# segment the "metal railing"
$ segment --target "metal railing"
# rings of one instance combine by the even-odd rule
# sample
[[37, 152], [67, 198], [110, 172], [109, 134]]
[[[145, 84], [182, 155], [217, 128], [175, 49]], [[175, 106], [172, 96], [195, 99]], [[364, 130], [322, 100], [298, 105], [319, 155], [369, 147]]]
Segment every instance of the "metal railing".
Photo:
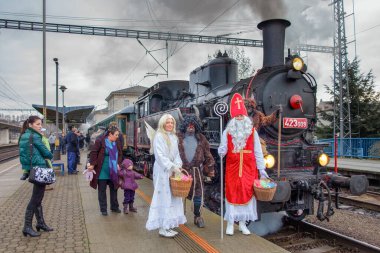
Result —
[[[337, 141], [337, 156], [340, 157], [363, 158], [369, 158], [380, 159], [380, 138], [346, 138], [342, 139], [338, 138]], [[334, 157], [334, 139], [320, 139], [314, 143], [326, 143], [330, 145], [324, 149], [324, 152], [330, 156], [330, 157]], [[343, 143], [343, 152], [342, 154], [341, 147]], [[349, 143], [351, 145], [345, 145]]]

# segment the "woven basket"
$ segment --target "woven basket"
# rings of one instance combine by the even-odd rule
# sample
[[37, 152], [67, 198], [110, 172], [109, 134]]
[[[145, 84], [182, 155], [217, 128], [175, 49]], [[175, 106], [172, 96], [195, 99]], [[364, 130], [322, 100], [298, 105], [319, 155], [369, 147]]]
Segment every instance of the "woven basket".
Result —
[[[177, 180], [176, 180], [172, 177], [170, 177], [170, 184], [172, 195], [176, 197], [180, 197], [184, 198], [188, 196], [192, 183], [193, 179], [187, 181]], [[188, 172], [182, 169], [181, 171], [185, 173], [188, 177]]]
[[[271, 201], [273, 198], [276, 191], [277, 185], [273, 188], [262, 188], [256, 187], [254, 184], [254, 193], [256, 197], [257, 200], [262, 201]], [[275, 181], [271, 179], [269, 179], [272, 181]]]

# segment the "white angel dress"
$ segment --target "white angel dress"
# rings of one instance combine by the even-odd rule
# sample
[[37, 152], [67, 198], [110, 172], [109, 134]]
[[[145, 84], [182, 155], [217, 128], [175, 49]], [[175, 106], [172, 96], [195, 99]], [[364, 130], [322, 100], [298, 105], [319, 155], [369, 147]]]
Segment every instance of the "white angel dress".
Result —
[[[182, 198], [172, 196], [169, 179], [174, 168], [182, 168], [182, 163], [178, 149], [178, 140], [176, 135], [171, 133], [167, 133], [168, 139], [166, 139], [163, 133], [157, 132], [154, 137], [153, 143], [153, 147], [155, 158], [155, 162], [153, 168], [153, 177], [154, 191], [152, 200], [146, 225], [146, 230], [152, 230], [161, 228], [166, 229], [171, 229], [187, 222], [184, 212]], [[169, 148], [168, 141], [170, 141], [170, 146]]]

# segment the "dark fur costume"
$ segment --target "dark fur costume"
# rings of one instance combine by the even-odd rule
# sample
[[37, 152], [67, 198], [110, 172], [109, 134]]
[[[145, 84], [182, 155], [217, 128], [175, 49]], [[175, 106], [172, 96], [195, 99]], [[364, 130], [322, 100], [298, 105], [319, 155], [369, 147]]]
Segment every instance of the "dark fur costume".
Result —
[[276, 122], [278, 118], [277, 116], [278, 112], [276, 111], [271, 114], [272, 115], [267, 116], [263, 113], [262, 112], [257, 110], [256, 107], [257, 107], [256, 102], [254, 99], [250, 98], [251, 99], [246, 99], [244, 100], [246, 108], [247, 108], [248, 115], [252, 120], [254, 127], [258, 132], [262, 126], [267, 126], [272, 124]]
[[184, 134], [186, 133], [188, 125], [191, 123], [193, 124], [195, 129], [195, 133], [199, 133], [202, 131], [201, 128], [201, 124], [197, 116], [193, 114], [188, 114], [186, 115], [185, 115], [183, 120], [180, 126], [179, 127], [180, 132]]
[[[278, 114], [279, 110], [275, 111], [271, 115], [267, 116], [263, 113], [255, 108], [257, 108], [257, 106], [256, 101], [252, 98], [251, 98], [243, 100], [247, 109], [248, 115], [251, 119], [253, 123], [253, 125], [257, 132], [259, 133], [260, 128], [263, 126], [267, 126], [275, 123], [278, 119]], [[260, 136], [260, 141], [262, 148], [263, 154], [264, 156], [268, 154], [266, 147], [266, 142]]]
[[[189, 197], [192, 197], [194, 181], [196, 185], [195, 190], [195, 196], [201, 196], [201, 184], [203, 181], [205, 174], [207, 177], [210, 173], [214, 173], [214, 168], [215, 162], [213, 157], [210, 151], [209, 143], [204, 135], [200, 133], [201, 125], [199, 121], [195, 115], [186, 115], [180, 127], [181, 133], [178, 133], [179, 147], [179, 151], [181, 159], [183, 163], [183, 167], [194, 179], [192, 187], [189, 194]], [[187, 127], [191, 122], [195, 128], [195, 137], [198, 143], [194, 156], [192, 161], [188, 161], [185, 154], [184, 144], [184, 140]], [[203, 172], [201, 169], [201, 178], [199, 178], [198, 173], [193, 167], [200, 167], [203, 166]]]

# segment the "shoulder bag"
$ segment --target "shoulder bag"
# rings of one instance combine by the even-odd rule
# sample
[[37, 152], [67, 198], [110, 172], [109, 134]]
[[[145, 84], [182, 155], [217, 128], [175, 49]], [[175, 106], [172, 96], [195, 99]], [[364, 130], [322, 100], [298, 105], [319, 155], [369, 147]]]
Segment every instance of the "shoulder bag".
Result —
[[30, 159], [31, 167], [29, 175], [29, 182], [33, 183], [34, 184], [44, 185], [48, 185], [52, 184], [56, 182], [55, 172], [54, 172], [53, 168], [48, 167], [44, 168], [45, 167], [32, 166], [33, 148], [33, 134], [31, 134], [29, 138], [30, 154]]

